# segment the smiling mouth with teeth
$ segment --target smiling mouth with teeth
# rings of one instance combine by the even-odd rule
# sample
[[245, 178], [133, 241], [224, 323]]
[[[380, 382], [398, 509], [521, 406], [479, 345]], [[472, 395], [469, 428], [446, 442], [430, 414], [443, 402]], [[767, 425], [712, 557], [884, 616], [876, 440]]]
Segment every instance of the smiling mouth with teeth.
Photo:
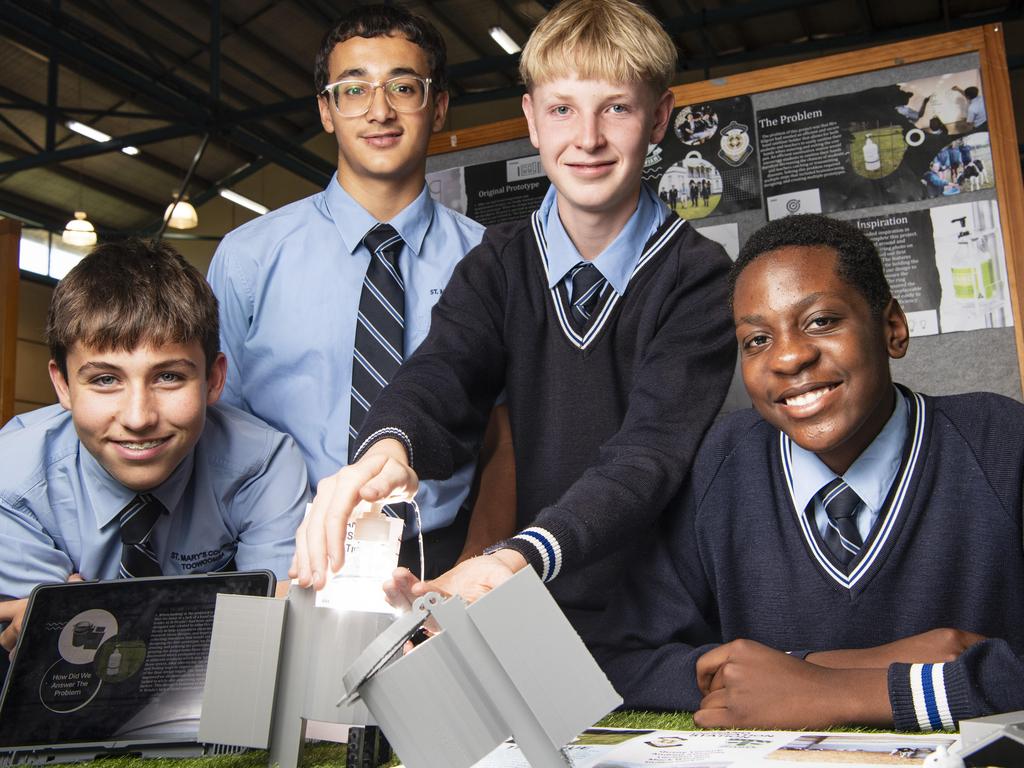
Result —
[[834, 385], [824, 386], [792, 397], [786, 398], [784, 402], [788, 406], [802, 406], [810, 404], [818, 400], [833, 389]]
[[130, 450], [143, 451], [157, 446], [165, 441], [162, 439], [157, 439], [141, 442], [119, 442], [120, 445]]

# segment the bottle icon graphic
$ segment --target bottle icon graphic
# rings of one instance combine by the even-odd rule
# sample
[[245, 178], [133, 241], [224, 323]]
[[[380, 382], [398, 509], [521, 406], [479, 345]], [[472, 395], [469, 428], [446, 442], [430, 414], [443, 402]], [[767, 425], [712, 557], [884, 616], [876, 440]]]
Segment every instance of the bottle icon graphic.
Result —
[[120, 673], [122, 661], [122, 654], [116, 645], [114, 649], [108, 658], [105, 672], [106, 676], [111, 677], [117, 676]]
[[881, 167], [879, 146], [871, 139], [871, 134], [867, 134], [864, 145], [862, 150], [865, 170], [870, 171], [878, 171]]

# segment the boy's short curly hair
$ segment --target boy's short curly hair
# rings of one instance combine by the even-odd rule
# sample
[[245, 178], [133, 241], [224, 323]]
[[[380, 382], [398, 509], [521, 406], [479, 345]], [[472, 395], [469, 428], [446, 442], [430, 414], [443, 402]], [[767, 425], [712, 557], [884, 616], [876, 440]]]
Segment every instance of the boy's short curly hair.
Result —
[[314, 63], [314, 91], [318, 96], [329, 82], [329, 57], [338, 44], [354, 37], [372, 38], [396, 35], [404, 37], [424, 50], [427, 57], [432, 88], [438, 93], [448, 90], [446, 70], [446, 45], [443, 37], [429, 21], [397, 4], [357, 6], [339, 19], [323, 38]]
[[729, 302], [732, 307], [737, 280], [747, 266], [764, 254], [789, 246], [824, 246], [837, 252], [837, 275], [854, 288], [864, 297], [873, 313], [879, 317], [892, 297], [891, 290], [884, 273], [883, 264], [874, 243], [855, 225], [819, 214], [801, 214], [789, 216], [771, 222], [752, 234], [741, 249], [729, 275]]

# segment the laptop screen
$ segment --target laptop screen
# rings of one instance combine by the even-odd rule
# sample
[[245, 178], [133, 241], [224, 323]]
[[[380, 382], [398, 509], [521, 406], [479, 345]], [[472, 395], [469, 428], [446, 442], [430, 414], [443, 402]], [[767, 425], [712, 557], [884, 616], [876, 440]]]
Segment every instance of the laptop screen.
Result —
[[225, 573], [38, 586], [32, 593], [14, 659], [0, 701], [0, 749], [32, 749], [68, 745], [98, 745], [113, 746], [196, 741], [216, 594], [273, 595], [274, 577], [270, 572]]

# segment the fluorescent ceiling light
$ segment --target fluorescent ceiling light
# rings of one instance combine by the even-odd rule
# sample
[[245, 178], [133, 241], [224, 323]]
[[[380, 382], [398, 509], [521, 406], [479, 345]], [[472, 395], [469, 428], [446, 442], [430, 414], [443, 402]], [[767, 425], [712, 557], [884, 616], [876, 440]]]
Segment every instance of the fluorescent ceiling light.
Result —
[[500, 26], [494, 26], [489, 28], [489, 33], [493, 40], [504, 50], [509, 54], [514, 54], [520, 52], [521, 48], [509, 34]]
[[[94, 141], [100, 143], [112, 140], [111, 136], [97, 129], [74, 120], [71, 120], [66, 123], [68, 129]], [[125, 155], [134, 156], [139, 154], [140, 150], [133, 146], [125, 146], [121, 150]]]
[[222, 188], [217, 191], [220, 196], [238, 205], [253, 211], [261, 215], [268, 213], [270, 209], [263, 205], [241, 195], [229, 189]]
[[112, 136], [77, 121], [71, 120], [66, 123], [67, 127], [71, 130], [96, 142], [104, 142], [112, 140]]

